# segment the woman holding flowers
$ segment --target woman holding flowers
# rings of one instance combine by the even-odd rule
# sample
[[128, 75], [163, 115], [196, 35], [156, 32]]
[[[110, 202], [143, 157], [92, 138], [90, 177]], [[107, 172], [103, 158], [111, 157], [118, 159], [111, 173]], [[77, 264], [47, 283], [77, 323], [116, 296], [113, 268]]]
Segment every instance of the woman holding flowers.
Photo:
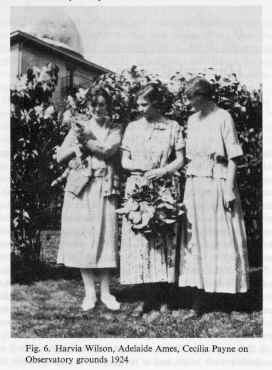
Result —
[[[116, 209], [117, 204], [118, 176], [117, 170], [118, 164], [118, 152], [121, 142], [122, 133], [121, 126], [111, 122], [105, 117], [111, 105], [111, 96], [102, 88], [91, 88], [86, 95], [91, 119], [84, 123], [84, 130], [79, 139], [79, 144], [75, 147], [73, 138], [74, 134], [72, 128], [57, 153], [58, 163], [68, 164], [71, 169], [67, 180], [62, 215], [62, 226], [60, 247], [58, 255], [58, 262], [70, 267], [80, 268], [85, 288], [85, 296], [82, 306], [84, 311], [94, 308], [97, 301], [95, 287], [94, 272], [99, 271], [101, 276], [100, 291], [101, 300], [110, 310], [118, 310], [121, 306], [110, 292], [110, 270], [117, 267], [117, 247], [118, 227]], [[82, 167], [82, 158], [84, 158], [84, 173], [78, 170], [78, 166]], [[77, 155], [80, 151], [84, 152], [82, 157]]]
[[236, 180], [236, 169], [238, 159], [243, 153], [238, 141], [234, 123], [230, 114], [226, 111], [217, 107], [212, 100], [212, 89], [210, 83], [205, 79], [197, 77], [188, 81], [185, 93], [190, 104], [196, 111], [188, 120], [188, 136], [186, 144], [186, 155], [190, 162], [186, 171], [187, 176], [184, 199], [187, 218], [187, 225], [183, 228], [181, 248], [179, 286], [184, 287], [195, 287], [194, 305], [190, 315], [198, 315], [204, 312], [205, 308], [206, 292], [215, 293], [242, 293], [248, 290], [248, 265], [246, 236], [242, 210]]
[[[153, 283], [163, 282], [168, 283], [175, 283], [176, 259], [177, 224], [173, 225], [165, 224], [175, 222], [171, 220], [166, 220], [166, 212], [158, 210], [164, 200], [169, 209], [174, 209], [173, 203], [178, 201], [179, 185], [172, 174], [183, 166], [184, 157], [183, 152], [184, 144], [181, 128], [177, 122], [166, 119], [160, 112], [161, 100], [161, 95], [158, 88], [155, 84], [150, 84], [138, 91], [137, 98], [138, 111], [143, 116], [138, 120], [130, 123], [125, 132], [122, 144], [123, 155], [122, 160], [123, 167], [130, 172], [126, 186], [126, 196], [127, 202], [122, 212], [127, 214], [123, 218], [121, 249], [121, 273], [120, 280], [121, 284], [143, 284], [147, 287], [146, 298], [133, 312], [133, 316], [137, 317], [150, 307], [154, 307], [162, 297], [156, 297]], [[155, 191], [157, 180], [169, 178], [172, 185], [170, 193], [164, 186], [160, 187], [161, 199], [158, 208], [147, 201], [136, 204], [130, 196], [140, 189], [144, 192]], [[161, 232], [154, 234], [148, 227], [151, 219]]]

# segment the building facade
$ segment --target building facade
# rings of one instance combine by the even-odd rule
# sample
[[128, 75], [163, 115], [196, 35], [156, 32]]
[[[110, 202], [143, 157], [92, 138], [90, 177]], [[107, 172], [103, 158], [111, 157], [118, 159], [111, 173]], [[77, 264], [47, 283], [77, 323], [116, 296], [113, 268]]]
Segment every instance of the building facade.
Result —
[[25, 74], [29, 68], [36, 67], [41, 68], [51, 62], [56, 64], [59, 69], [59, 80], [53, 97], [55, 106], [58, 110], [62, 107], [66, 96], [76, 88], [81, 87], [85, 88], [89, 87], [95, 77], [110, 71], [87, 60], [83, 56], [84, 52], [81, 38], [75, 25], [69, 17], [64, 12], [59, 9], [52, 14], [51, 10], [45, 7], [42, 13], [40, 7], [13, 7], [11, 13], [11, 24], [12, 28], [11, 37], [11, 80], [20, 75]]

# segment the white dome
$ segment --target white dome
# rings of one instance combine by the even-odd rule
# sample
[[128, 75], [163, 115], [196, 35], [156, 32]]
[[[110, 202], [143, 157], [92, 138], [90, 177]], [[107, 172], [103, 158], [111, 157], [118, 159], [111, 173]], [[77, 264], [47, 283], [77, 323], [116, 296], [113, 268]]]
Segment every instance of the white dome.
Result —
[[28, 6], [20, 7], [11, 7], [11, 32], [17, 31], [19, 30], [51, 44], [64, 48], [77, 53], [83, 56], [84, 52], [82, 41], [79, 33], [75, 25], [69, 16], [64, 11], [62, 7], [32, 7]]

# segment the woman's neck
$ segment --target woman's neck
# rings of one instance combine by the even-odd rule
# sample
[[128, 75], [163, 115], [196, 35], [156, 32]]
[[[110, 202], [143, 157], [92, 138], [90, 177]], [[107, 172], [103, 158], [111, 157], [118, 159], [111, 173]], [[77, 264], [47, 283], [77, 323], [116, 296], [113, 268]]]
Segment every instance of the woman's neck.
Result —
[[202, 116], [206, 116], [213, 112], [214, 112], [214, 111], [216, 107], [215, 103], [211, 101], [208, 101], [204, 103], [200, 110]]
[[98, 120], [93, 117], [91, 117], [91, 120], [98, 125], [98, 126], [103, 127], [106, 122], [106, 118], [99, 120]]
[[159, 113], [161, 112], [157, 112], [155, 113], [151, 116], [149, 117], [145, 117], [145, 119], [148, 123], [159, 122], [163, 120], [163, 116]]

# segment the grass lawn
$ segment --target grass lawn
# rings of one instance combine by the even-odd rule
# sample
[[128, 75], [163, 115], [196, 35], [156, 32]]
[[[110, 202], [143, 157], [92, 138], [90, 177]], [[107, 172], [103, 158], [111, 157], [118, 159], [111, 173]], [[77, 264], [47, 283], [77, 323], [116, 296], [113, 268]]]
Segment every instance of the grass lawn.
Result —
[[[157, 310], [144, 314], [142, 318], [137, 319], [131, 318], [131, 313], [137, 304], [142, 298], [141, 286], [121, 286], [117, 275], [113, 276], [112, 287], [112, 292], [122, 304], [120, 312], [109, 311], [101, 302], [92, 310], [85, 313], [81, 308], [84, 292], [83, 284], [78, 270], [63, 267], [55, 265], [57, 248], [59, 236], [47, 237], [43, 235], [43, 257], [45, 263], [43, 266], [39, 281], [26, 284], [12, 284], [12, 337], [19, 338], [104, 338], [109, 337], [118, 338], [168, 338], [245, 337], [262, 337], [262, 269], [252, 269], [250, 274], [251, 286], [250, 291], [243, 295], [222, 295], [218, 301], [210, 303], [214, 309], [197, 319], [187, 319], [186, 314], [189, 308], [184, 304], [190, 300], [188, 292], [181, 291], [177, 292], [180, 303], [178, 308], [173, 310], [171, 315], [163, 316]], [[99, 284], [97, 280], [97, 289]]]

